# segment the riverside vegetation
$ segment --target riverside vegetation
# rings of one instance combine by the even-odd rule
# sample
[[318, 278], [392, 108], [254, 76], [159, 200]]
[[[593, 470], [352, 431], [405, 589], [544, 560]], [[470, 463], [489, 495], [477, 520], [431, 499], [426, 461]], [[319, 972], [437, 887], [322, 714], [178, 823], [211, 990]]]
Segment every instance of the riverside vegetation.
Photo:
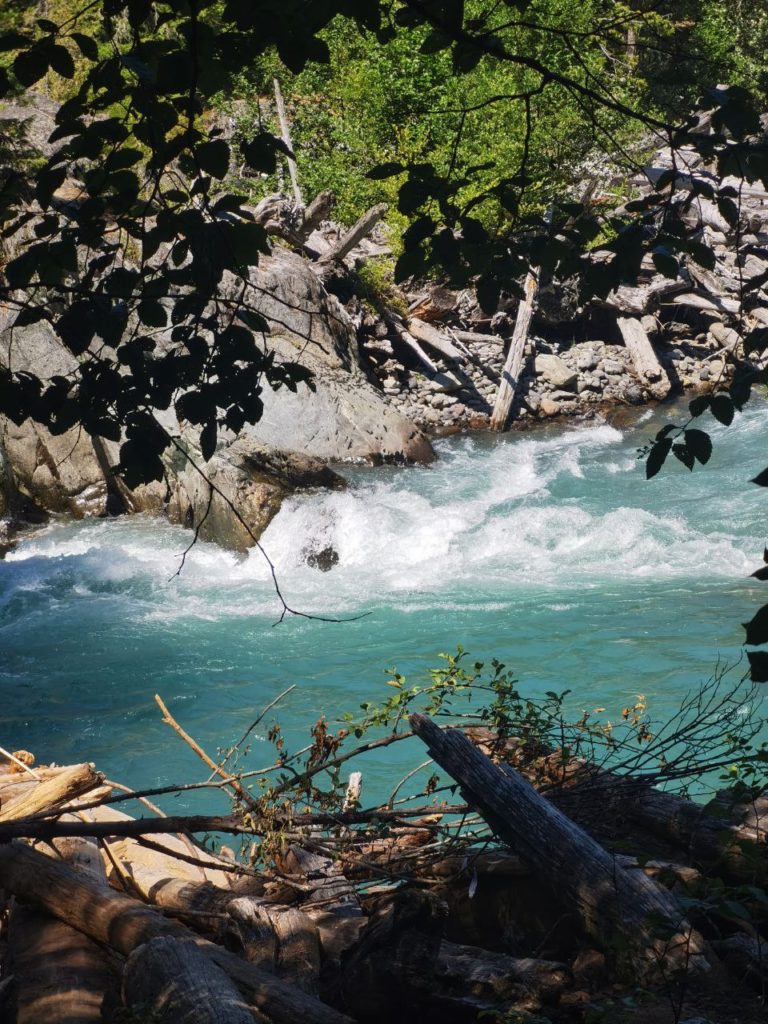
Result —
[[[16, 523], [59, 511], [82, 516], [153, 510], [238, 550], [251, 546], [295, 487], [345, 486], [333, 465], [346, 460], [427, 461], [434, 455], [425, 431], [507, 425], [646, 402], [696, 388], [689, 412], [729, 423], [765, 377], [767, 293], [764, 13], [758, 4], [687, 3], [685, 10], [611, 4], [438, 2], [327, 4], [114, 0], [85, 5], [50, 0], [44, 11], [18, 0], [0, 13], [3, 258], [0, 365], [2, 510]], [[408, 1014], [453, 1019], [621, 1019], [646, 993], [674, 1022], [707, 991], [702, 1013], [747, 1021], [765, 998], [765, 752], [744, 709], [754, 698], [715, 678], [668, 723], [652, 728], [641, 703], [623, 710], [624, 730], [566, 717], [555, 693], [540, 704], [524, 699], [501, 665], [487, 678], [458, 657], [421, 693], [394, 676], [392, 699], [335, 730], [320, 719], [306, 750], [290, 753], [273, 725], [274, 763], [257, 768], [255, 791], [235, 762], [248, 737], [210, 757], [159, 702], [166, 721], [193, 747], [234, 803], [226, 816], [151, 822], [115, 817], [108, 784], [87, 765], [39, 770], [19, 751], [2, 778], [0, 880], [15, 902], [7, 929], [13, 973], [1, 988], [21, 1023], [45, 1012], [96, 1020], [111, 1000], [158, 1020], [387, 1020]], [[358, 779], [340, 774], [349, 760], [403, 739], [412, 730], [452, 781], [431, 773], [416, 802], [359, 807]], [[689, 422], [662, 430], [647, 453], [649, 476], [672, 454], [689, 468], [710, 458], [710, 437]], [[239, 863], [206, 853], [186, 832], [231, 832], [248, 837]], [[737, 774], [708, 808], [687, 799], [684, 786], [717, 771]], [[69, 980], [36, 974], [47, 943], [73, 952]], [[768, 641], [768, 615], [758, 611], [747, 630], [750, 645]], [[70, 870], [19, 840], [38, 839], [76, 866]], [[753, 679], [768, 677], [765, 653], [749, 652]], [[207, 940], [143, 905], [149, 901], [209, 936]], [[496, 907], [471, 921], [478, 891]], [[105, 866], [123, 896], [105, 888]]]

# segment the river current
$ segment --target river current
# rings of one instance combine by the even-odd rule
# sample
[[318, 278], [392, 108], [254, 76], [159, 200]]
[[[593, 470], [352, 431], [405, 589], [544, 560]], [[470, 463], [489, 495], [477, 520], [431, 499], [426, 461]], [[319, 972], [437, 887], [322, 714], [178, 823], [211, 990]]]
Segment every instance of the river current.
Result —
[[[524, 693], [571, 689], [573, 703], [619, 709], [641, 692], [660, 715], [712, 672], [718, 659], [735, 663], [742, 655], [742, 626], [767, 594], [748, 574], [761, 562], [768, 494], [747, 481], [768, 463], [764, 444], [768, 407], [756, 403], [727, 430], [715, 425], [713, 460], [691, 474], [676, 461], [648, 483], [636, 453], [664, 419], [648, 413], [624, 432], [607, 425], [561, 427], [500, 438], [458, 437], [437, 442], [441, 459], [431, 468], [349, 470], [347, 491], [305, 495], [288, 501], [262, 538], [289, 604], [305, 612], [341, 618], [368, 613], [352, 622], [332, 623], [290, 617], [275, 627], [280, 610], [266, 564], [257, 551], [242, 558], [201, 542], [191, 550], [180, 575], [174, 576], [191, 533], [144, 517], [55, 524], [23, 542], [0, 565], [0, 746], [31, 749], [42, 762], [86, 760], [134, 787], [197, 779], [205, 769], [162, 722], [152, 695], [160, 692], [181, 722], [212, 752], [237, 738], [261, 706], [295, 683], [279, 714], [291, 743], [307, 742], [309, 725], [323, 712], [333, 721], [365, 699], [386, 696], [386, 669], [395, 666], [414, 682], [438, 662], [437, 654], [462, 644], [477, 659], [499, 658], [515, 670]], [[394, 749], [381, 754], [366, 776], [369, 797], [382, 787], [404, 755]], [[331, 547], [339, 557], [329, 573], [307, 565], [307, 553]], [[169, 810], [212, 807], [211, 796], [170, 800]], [[258, 737], [250, 760], [254, 767], [272, 757]]]

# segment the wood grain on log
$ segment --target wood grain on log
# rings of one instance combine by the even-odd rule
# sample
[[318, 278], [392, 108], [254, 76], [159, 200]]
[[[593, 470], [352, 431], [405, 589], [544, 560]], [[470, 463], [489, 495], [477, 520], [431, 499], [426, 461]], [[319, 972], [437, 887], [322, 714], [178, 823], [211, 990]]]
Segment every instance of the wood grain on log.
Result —
[[0, 823], [14, 820], [28, 818], [42, 811], [54, 808], [78, 796], [100, 784], [104, 777], [95, 772], [89, 764], [81, 764], [65, 768], [42, 781], [18, 798], [11, 797], [0, 809]]
[[388, 208], [387, 203], [381, 203], [372, 207], [363, 214], [354, 225], [347, 230], [328, 251], [320, 257], [315, 266], [320, 272], [341, 261], [370, 233], [385, 214]]
[[645, 330], [639, 320], [629, 317], [618, 317], [617, 323], [626, 347], [630, 354], [638, 378], [651, 392], [656, 399], [666, 398], [671, 389], [671, 384], [665, 371], [661, 365]]
[[[105, 1000], [118, 986], [103, 949], [88, 937], [43, 910], [17, 903], [11, 913], [8, 932], [10, 968], [14, 975], [16, 995], [15, 1024], [93, 1024], [101, 1021]], [[86, 838], [56, 839], [50, 850], [51, 856], [61, 857], [74, 868], [86, 874], [106, 892], [107, 882], [96, 843]]]
[[489, 426], [492, 431], [504, 431], [508, 424], [518, 387], [523, 366], [525, 350], [539, 287], [539, 276], [537, 268], [532, 268], [526, 277], [523, 289], [524, 293], [517, 310], [515, 324]]
[[90, 879], [22, 844], [14, 842], [0, 845], [0, 886], [22, 899], [42, 908], [96, 941], [104, 944], [127, 957], [140, 945], [158, 936], [169, 936], [193, 941], [202, 952], [222, 968], [238, 986], [249, 1004], [262, 1011], [277, 1024], [294, 1024], [299, 1019], [305, 1024], [350, 1024], [349, 1018], [219, 946], [198, 937], [183, 925], [167, 919], [157, 911], [123, 894], [105, 891]]
[[[412, 730], [424, 741], [435, 761], [459, 783], [468, 802], [480, 812], [497, 835], [511, 846], [546, 884], [556, 891], [569, 904], [585, 931], [603, 944], [619, 961], [628, 962], [637, 976], [652, 974], [660, 967], [705, 967], [705, 945], [701, 936], [691, 928], [675, 898], [642, 874], [623, 871], [610, 854], [543, 797], [526, 780], [508, 766], [493, 764], [460, 730], [442, 730], [424, 715], [411, 715]], [[658, 932], [662, 921], [667, 934]]]
[[191, 943], [163, 935], [140, 946], [129, 956], [124, 969], [123, 990], [126, 1005], [152, 1018], [158, 1024], [253, 1024], [254, 1020], [268, 1022], [262, 1013], [255, 1015], [226, 974]]
[[466, 357], [451, 341], [444, 332], [416, 317], [410, 317], [406, 322], [405, 326], [410, 335], [434, 350], [451, 362], [463, 364], [466, 362]]

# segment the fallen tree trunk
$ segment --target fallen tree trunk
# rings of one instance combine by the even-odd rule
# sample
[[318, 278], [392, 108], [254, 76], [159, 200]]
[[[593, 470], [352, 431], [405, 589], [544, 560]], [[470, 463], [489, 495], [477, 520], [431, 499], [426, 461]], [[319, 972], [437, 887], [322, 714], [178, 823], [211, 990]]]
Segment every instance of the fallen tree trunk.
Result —
[[427, 345], [449, 361], [462, 364], [466, 362], [466, 357], [459, 349], [454, 346], [446, 335], [435, 327], [415, 317], [411, 317], [406, 322], [406, 327], [409, 333], [419, 341]]
[[166, 936], [194, 942], [201, 951], [228, 974], [240, 989], [249, 1004], [262, 1011], [277, 1024], [294, 1024], [299, 1019], [305, 1024], [350, 1024], [349, 1019], [318, 1000], [215, 944], [202, 939], [177, 922], [168, 920], [155, 910], [123, 894], [105, 891], [93, 881], [19, 843], [0, 844], [0, 886], [20, 898], [44, 909], [66, 923], [124, 956], [128, 956], [139, 946], [158, 936]]
[[671, 389], [671, 384], [653, 349], [652, 345], [645, 330], [639, 320], [631, 317], [617, 317], [617, 323], [625, 345], [630, 354], [638, 377], [648, 388], [656, 399], [666, 398]]
[[[89, 1024], [102, 1021], [105, 999], [117, 990], [116, 979], [102, 948], [83, 934], [42, 910], [17, 903], [10, 916], [8, 933], [9, 952], [16, 996], [15, 1024]], [[108, 886], [96, 843], [86, 839], [60, 839], [55, 841], [51, 853], [86, 874], [106, 892]]]
[[640, 872], [632, 873], [622, 870], [611, 855], [543, 797], [513, 769], [492, 763], [460, 730], [442, 730], [429, 719], [419, 714], [410, 716], [411, 728], [425, 743], [435, 761], [459, 783], [468, 802], [480, 812], [494, 831], [530, 864], [531, 869], [570, 906], [585, 932], [604, 944], [611, 953], [631, 967], [634, 976], [650, 976], [660, 968], [703, 967], [706, 961], [704, 940], [692, 929], [675, 899]]
[[321, 276], [332, 268], [333, 264], [341, 262], [373, 229], [383, 217], [389, 207], [386, 203], [381, 203], [372, 207], [361, 216], [356, 223], [345, 232], [341, 236], [331, 248], [319, 258], [315, 266]]
[[0, 822], [6, 822], [28, 818], [38, 813], [55, 807], [82, 794], [103, 782], [103, 776], [95, 772], [89, 764], [81, 764], [66, 768], [42, 781], [19, 797], [10, 799], [0, 809]]
[[254, 1020], [268, 1021], [262, 1014], [255, 1015], [225, 973], [191, 943], [168, 937], [158, 937], [140, 946], [129, 957], [124, 968], [123, 991], [125, 1003], [160, 1024], [253, 1024]]
[[436, 974], [445, 982], [475, 996], [484, 996], [492, 1000], [519, 999], [523, 992], [533, 995], [542, 1003], [556, 1002], [561, 993], [572, 984], [572, 974], [565, 964], [532, 958], [518, 958], [472, 946], [452, 943], [445, 940], [441, 943], [435, 968]]
[[437, 374], [438, 370], [437, 366], [427, 354], [418, 342], [407, 330], [398, 316], [385, 310], [383, 313], [383, 317], [386, 323], [395, 334], [401, 343], [411, 350], [416, 356], [419, 361], [427, 368], [431, 375]]

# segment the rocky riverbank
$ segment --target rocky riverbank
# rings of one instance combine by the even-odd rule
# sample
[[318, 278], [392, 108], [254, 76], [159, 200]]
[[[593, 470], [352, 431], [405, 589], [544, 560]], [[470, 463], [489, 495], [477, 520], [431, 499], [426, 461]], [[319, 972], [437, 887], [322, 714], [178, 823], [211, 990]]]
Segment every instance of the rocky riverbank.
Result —
[[[243, 298], [271, 325], [267, 342], [277, 362], [298, 362], [311, 373], [312, 387], [264, 389], [262, 419], [235, 434], [220, 427], [216, 449], [203, 474], [199, 429], [177, 418], [172, 409], [154, 411], [159, 427], [173, 438], [162, 481], [129, 489], [116, 471], [120, 443], [90, 436], [76, 426], [54, 435], [37, 423], [0, 418], [0, 519], [8, 523], [38, 522], [51, 513], [82, 517], [149, 511], [196, 530], [199, 536], [241, 551], [255, 543], [286, 497], [297, 489], [345, 485], [332, 466], [350, 462], [427, 462], [435, 457], [427, 435], [467, 429], [524, 428], [557, 417], [591, 417], [693, 391], [727, 389], [738, 368], [763, 365], [743, 347], [747, 333], [768, 323], [768, 193], [738, 181], [740, 204], [723, 212], [693, 187], [709, 186], [714, 174], [695, 159], [660, 151], [631, 190], [646, 193], [660, 174], [678, 175], [668, 205], [699, 241], [670, 277], [660, 273], [655, 256], [643, 259], [636, 283], [579, 305], [574, 281], [549, 280], [532, 267], [525, 282], [525, 300], [503, 293], [493, 317], [482, 311], [471, 288], [458, 293], [435, 283], [412, 282], [404, 288], [365, 286], [363, 269], [391, 259], [381, 205], [372, 207], [348, 230], [328, 219], [332, 196], [323, 192], [304, 208], [280, 196], [267, 196], [251, 213], [273, 240], [273, 249], [244, 280], [231, 274], [221, 283], [225, 293]], [[0, 307], [0, 367], [40, 380], [77, 380], [84, 353], [76, 357], [45, 321], [14, 327], [15, 311]], [[43, 153], [56, 105], [29, 106], [29, 137]], [[5, 260], [23, 250], [43, 212], [33, 207], [31, 221], [3, 243]], [[76, 217], [79, 185], [66, 180], [53, 198], [61, 214]], [[161, 355], [176, 346], [170, 327], [154, 333], [152, 344]], [[0, 118], [23, 119], [24, 111], [8, 105]], [[597, 248], [589, 257], [597, 265], [611, 255]]]

